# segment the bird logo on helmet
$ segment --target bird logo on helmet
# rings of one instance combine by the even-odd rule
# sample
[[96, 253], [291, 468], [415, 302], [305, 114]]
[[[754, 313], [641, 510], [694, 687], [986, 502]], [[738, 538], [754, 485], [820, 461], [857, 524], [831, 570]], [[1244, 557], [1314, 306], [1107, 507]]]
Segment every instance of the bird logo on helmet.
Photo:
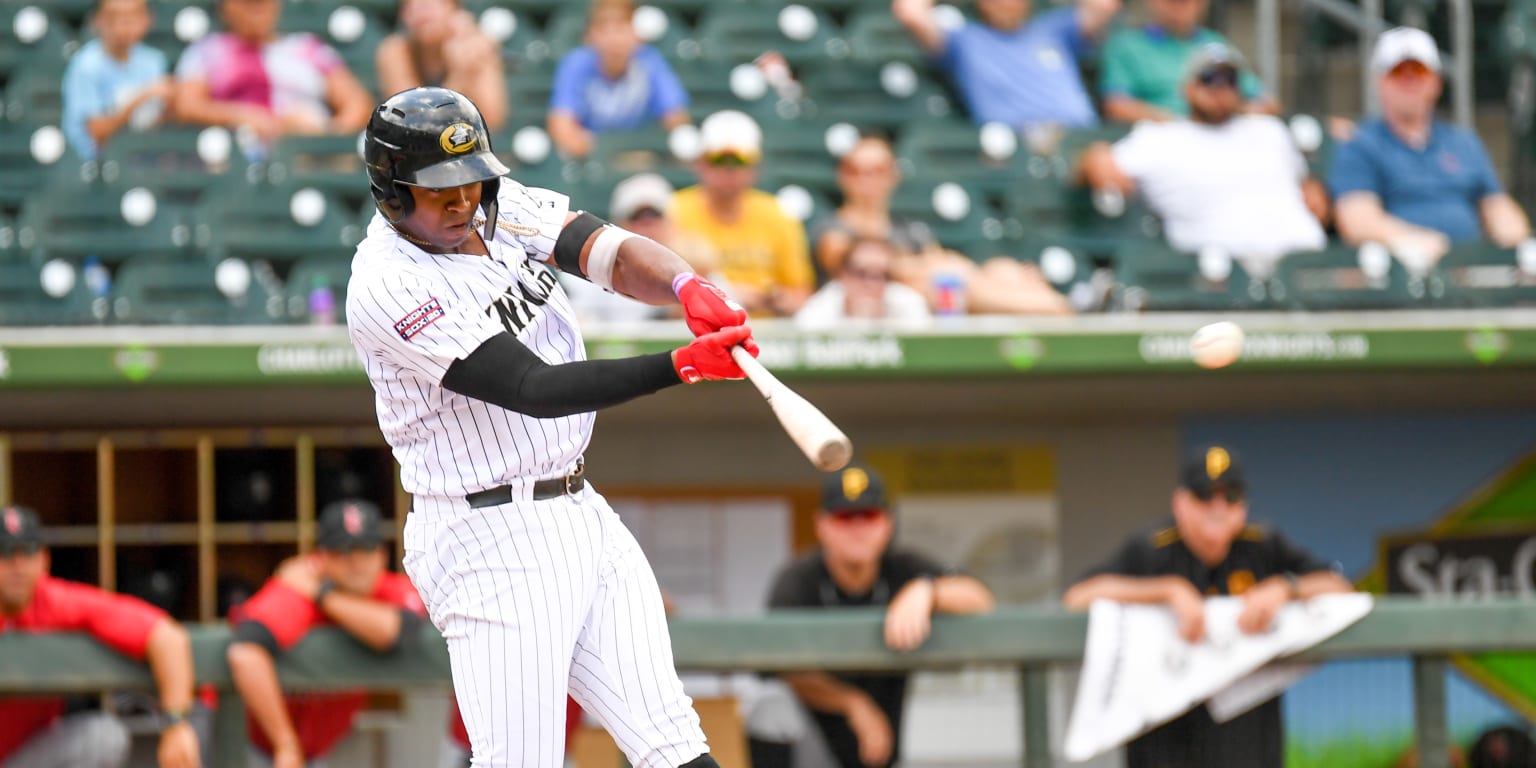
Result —
[[365, 130], [363, 152], [371, 193], [380, 212], [397, 228], [414, 211], [414, 200], [407, 187], [445, 189], [478, 182], [482, 184], [481, 206], [485, 213], [484, 237], [488, 240], [494, 237], [497, 215], [497, 199], [501, 177], [511, 171], [492, 152], [485, 123], [479, 109], [465, 95], [442, 87], [418, 87], [393, 95], [375, 110]]

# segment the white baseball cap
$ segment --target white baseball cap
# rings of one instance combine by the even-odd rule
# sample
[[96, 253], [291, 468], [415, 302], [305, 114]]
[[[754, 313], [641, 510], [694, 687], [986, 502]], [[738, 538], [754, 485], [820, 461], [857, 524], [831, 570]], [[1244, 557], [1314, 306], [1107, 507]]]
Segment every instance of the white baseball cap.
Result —
[[1398, 27], [1382, 33], [1377, 40], [1371, 60], [1371, 67], [1374, 74], [1379, 75], [1385, 74], [1402, 62], [1411, 60], [1420, 62], [1436, 73], [1441, 72], [1441, 62], [1438, 48], [1433, 38], [1422, 30], [1409, 27]]
[[703, 121], [700, 127], [701, 150], [704, 157], [731, 154], [735, 154], [745, 161], [754, 164], [760, 159], [762, 150], [762, 132], [756, 121], [745, 113], [735, 110], [723, 110], [712, 114]]
[[614, 187], [608, 212], [611, 220], [622, 221], [631, 219], [637, 211], [647, 208], [652, 208], [664, 215], [668, 212], [674, 189], [672, 185], [662, 176], [652, 173], [641, 173], [627, 178]]

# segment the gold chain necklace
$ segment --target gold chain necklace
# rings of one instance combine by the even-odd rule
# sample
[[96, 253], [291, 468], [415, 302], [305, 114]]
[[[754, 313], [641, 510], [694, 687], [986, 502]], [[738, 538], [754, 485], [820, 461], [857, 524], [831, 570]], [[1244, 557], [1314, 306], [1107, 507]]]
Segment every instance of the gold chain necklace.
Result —
[[[516, 235], [527, 236], [533, 236], [539, 234], [540, 230], [535, 227], [524, 226], [503, 221], [498, 218], [496, 225], [497, 229]], [[391, 228], [403, 238], [423, 248], [434, 248], [438, 247], [433, 244], [418, 238], [408, 233], [397, 225], [392, 223]], [[472, 220], [475, 227], [482, 227], [486, 220], [482, 217], [476, 217]]]

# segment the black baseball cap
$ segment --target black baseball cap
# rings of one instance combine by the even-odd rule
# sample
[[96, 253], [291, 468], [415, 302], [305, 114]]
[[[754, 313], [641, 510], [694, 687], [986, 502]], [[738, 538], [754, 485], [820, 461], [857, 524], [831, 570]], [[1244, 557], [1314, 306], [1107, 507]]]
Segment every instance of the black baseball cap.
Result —
[[1242, 497], [1246, 490], [1245, 476], [1242, 464], [1231, 450], [1219, 445], [1209, 445], [1194, 453], [1185, 463], [1180, 473], [1180, 486], [1201, 498], [1209, 499], [1221, 488], [1230, 497]]
[[382, 516], [378, 507], [370, 502], [358, 499], [345, 499], [326, 506], [318, 518], [316, 545], [318, 549], [332, 551], [352, 551], [377, 547], [382, 543], [384, 538], [381, 529]]
[[855, 464], [836, 472], [825, 474], [822, 492], [822, 511], [833, 512], [845, 510], [885, 509], [887, 505], [884, 484], [880, 476], [868, 467]]
[[12, 505], [0, 509], [0, 557], [6, 557], [21, 553], [35, 553], [42, 547], [41, 527], [37, 513], [28, 507]]

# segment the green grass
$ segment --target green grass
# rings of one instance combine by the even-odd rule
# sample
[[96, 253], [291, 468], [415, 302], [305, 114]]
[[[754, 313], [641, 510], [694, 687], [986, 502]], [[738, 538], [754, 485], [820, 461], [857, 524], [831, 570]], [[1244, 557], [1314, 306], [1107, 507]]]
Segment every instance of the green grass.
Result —
[[1393, 768], [1412, 743], [1406, 738], [1383, 739], [1380, 735], [1368, 736], [1359, 735], [1337, 739], [1324, 743], [1299, 744], [1289, 739], [1286, 748], [1285, 768]]

